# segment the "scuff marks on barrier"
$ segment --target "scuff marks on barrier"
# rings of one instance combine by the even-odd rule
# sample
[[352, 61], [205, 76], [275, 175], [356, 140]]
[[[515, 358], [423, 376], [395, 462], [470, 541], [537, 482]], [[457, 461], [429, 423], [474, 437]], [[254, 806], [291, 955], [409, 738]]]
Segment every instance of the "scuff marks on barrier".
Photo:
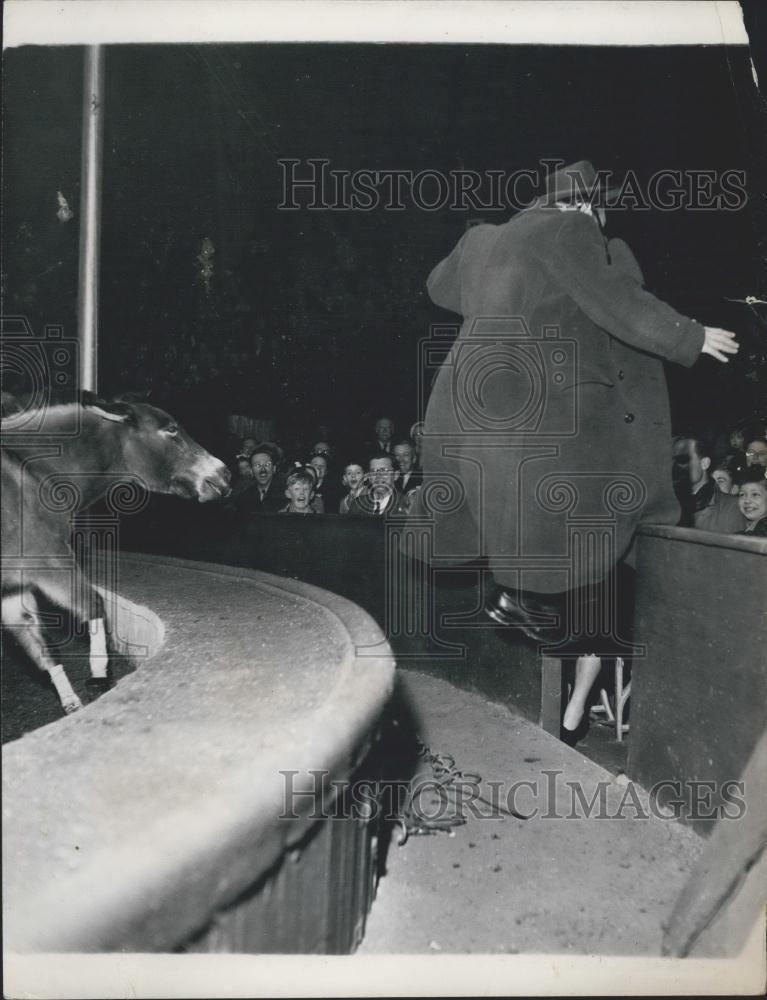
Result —
[[70, 208], [67, 200], [63, 193], [59, 190], [57, 194], [58, 209], [56, 214], [58, 219], [61, 223], [65, 223], [71, 220], [74, 214]]
[[199, 270], [200, 276], [205, 286], [206, 294], [210, 293], [211, 282], [214, 272], [214, 262], [215, 248], [212, 241], [209, 237], [205, 237], [202, 241], [201, 249], [196, 259], [199, 265]]

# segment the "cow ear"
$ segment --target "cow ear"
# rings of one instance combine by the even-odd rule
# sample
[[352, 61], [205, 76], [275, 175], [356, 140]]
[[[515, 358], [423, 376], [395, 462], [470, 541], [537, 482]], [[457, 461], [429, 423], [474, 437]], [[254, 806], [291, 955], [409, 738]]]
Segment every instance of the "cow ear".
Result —
[[110, 421], [136, 425], [138, 421], [135, 409], [130, 403], [121, 402], [109, 403], [100, 401], [96, 403], [85, 404], [88, 411], [96, 414], [102, 418]]
[[132, 390], [117, 394], [112, 398], [116, 402], [141, 403], [146, 403], [151, 395], [151, 390], [136, 391]]

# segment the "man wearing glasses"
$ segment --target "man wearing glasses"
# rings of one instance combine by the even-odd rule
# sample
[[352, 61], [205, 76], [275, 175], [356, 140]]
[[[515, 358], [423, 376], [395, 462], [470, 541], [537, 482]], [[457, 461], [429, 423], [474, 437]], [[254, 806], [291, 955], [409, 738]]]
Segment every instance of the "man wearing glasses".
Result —
[[238, 510], [247, 513], [264, 513], [277, 511], [284, 506], [284, 494], [280, 487], [275, 475], [278, 462], [278, 456], [268, 445], [260, 445], [251, 457], [251, 466], [253, 474], [253, 484], [246, 492], [241, 495]]
[[746, 455], [747, 465], [753, 467], [760, 465], [767, 469], [767, 442], [757, 439], [747, 445]]

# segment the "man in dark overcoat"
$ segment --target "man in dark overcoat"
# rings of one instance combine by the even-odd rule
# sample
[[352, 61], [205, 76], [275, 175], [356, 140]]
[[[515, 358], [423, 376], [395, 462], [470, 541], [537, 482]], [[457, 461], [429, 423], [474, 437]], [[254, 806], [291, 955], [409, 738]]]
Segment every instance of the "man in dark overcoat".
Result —
[[545, 196], [503, 225], [474, 225], [429, 276], [428, 290], [433, 302], [464, 317], [460, 333], [434, 381], [425, 418], [422, 460], [424, 484], [410, 514], [433, 517], [433, 555], [438, 564], [484, 559], [500, 589], [485, 609], [498, 623], [514, 625], [536, 640], [551, 638], [539, 622], [562, 621], [565, 594], [599, 584], [627, 554], [640, 521], [676, 525], [680, 511], [672, 486], [670, 463], [671, 426], [663, 359], [690, 367], [703, 351], [722, 361], [737, 350], [733, 335], [684, 317], [644, 289], [641, 271], [628, 246], [621, 240], [606, 241], [602, 235], [603, 209], [593, 204], [596, 171], [584, 160], [549, 177]]

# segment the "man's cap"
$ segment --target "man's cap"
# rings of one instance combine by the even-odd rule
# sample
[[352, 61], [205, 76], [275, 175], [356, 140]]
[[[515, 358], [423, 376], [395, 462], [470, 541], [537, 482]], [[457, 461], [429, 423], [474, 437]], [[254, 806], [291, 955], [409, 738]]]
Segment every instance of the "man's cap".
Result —
[[255, 454], [265, 454], [270, 457], [274, 465], [277, 465], [282, 459], [282, 451], [276, 446], [268, 442], [258, 444], [251, 454], [251, 460]]
[[608, 197], [621, 191], [620, 185], [607, 186], [604, 182], [605, 178], [600, 178], [591, 161], [581, 160], [562, 168], [547, 176], [544, 196], [546, 202], [581, 200], [599, 205]]

